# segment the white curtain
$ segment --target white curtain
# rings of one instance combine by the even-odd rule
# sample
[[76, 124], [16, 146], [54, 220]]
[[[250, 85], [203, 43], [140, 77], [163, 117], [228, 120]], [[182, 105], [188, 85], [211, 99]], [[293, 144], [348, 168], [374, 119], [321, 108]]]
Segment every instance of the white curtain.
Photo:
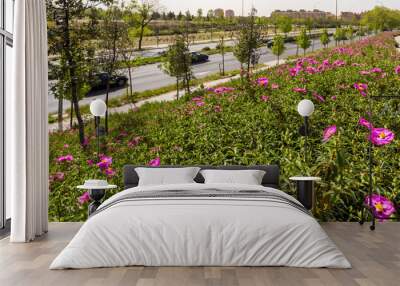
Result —
[[7, 166], [6, 185], [11, 191], [11, 233], [10, 242], [28, 242], [48, 231], [48, 135], [47, 102], [48, 92], [47, 69], [47, 30], [45, 0], [16, 0], [15, 5], [14, 55], [15, 63], [13, 74], [13, 94], [6, 98], [6, 162]]

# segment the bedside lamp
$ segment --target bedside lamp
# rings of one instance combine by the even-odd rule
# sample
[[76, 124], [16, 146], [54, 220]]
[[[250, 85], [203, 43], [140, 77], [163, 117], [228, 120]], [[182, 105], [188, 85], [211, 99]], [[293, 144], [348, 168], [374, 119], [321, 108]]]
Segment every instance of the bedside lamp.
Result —
[[107, 110], [107, 106], [104, 101], [100, 99], [95, 99], [90, 105], [90, 110], [91, 114], [95, 117], [95, 124], [97, 143], [97, 152], [99, 157], [100, 151], [100, 136], [103, 135], [99, 133], [101, 133], [100, 126], [100, 117], [104, 117]]
[[314, 105], [312, 101], [307, 99], [303, 99], [305, 100], [300, 101], [297, 107], [298, 112], [304, 119], [304, 125], [300, 127], [299, 133], [303, 136], [305, 136], [304, 154], [305, 162], [307, 163], [307, 138], [310, 132], [309, 130], [308, 121], [309, 118], [313, 113], [315, 109]]

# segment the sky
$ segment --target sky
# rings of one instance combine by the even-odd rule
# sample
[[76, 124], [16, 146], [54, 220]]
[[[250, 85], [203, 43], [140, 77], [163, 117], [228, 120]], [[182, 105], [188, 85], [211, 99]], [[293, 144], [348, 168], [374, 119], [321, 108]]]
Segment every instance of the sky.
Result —
[[[248, 14], [253, 4], [258, 11], [258, 16], [268, 16], [273, 11], [277, 9], [282, 10], [290, 9], [295, 10], [304, 9], [308, 10], [317, 9], [325, 11], [335, 12], [335, 0], [244, 0], [245, 14]], [[234, 10], [236, 15], [241, 15], [242, 0], [182, 0], [159, 0], [160, 4], [168, 11], [174, 11], [176, 12], [189, 10], [194, 14], [198, 8], [202, 8], [204, 14], [211, 9], [221, 8]], [[400, 9], [400, 0], [338, 0], [338, 11], [345, 11], [360, 12], [372, 9], [374, 6], [379, 5], [395, 9]]]

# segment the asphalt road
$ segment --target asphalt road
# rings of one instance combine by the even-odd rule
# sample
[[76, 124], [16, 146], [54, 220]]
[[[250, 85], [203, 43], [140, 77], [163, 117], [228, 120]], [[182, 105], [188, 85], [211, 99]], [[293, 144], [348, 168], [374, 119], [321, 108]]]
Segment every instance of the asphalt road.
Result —
[[[138, 92], [148, 90], [154, 89], [170, 85], [175, 83], [175, 78], [173, 78], [161, 71], [158, 64], [151, 64], [135, 68], [133, 72], [133, 89]], [[193, 65], [193, 71], [196, 78], [202, 78], [208, 75], [218, 73], [219, 71], [219, 66], [222, 60], [221, 54], [210, 55], [208, 62], [201, 64]], [[227, 53], [225, 56], [225, 70], [230, 71], [239, 69], [240, 65], [232, 53]], [[268, 48], [264, 47], [261, 50], [261, 57], [259, 62], [262, 63], [269, 62], [275, 60], [276, 58]], [[58, 101], [49, 91], [48, 105], [49, 113], [57, 112], [58, 106]], [[286, 50], [281, 57], [282, 59], [296, 54], [297, 46], [293, 43], [288, 43], [286, 46]], [[104, 93], [80, 100], [80, 105], [90, 104], [91, 101], [97, 98], [105, 98]], [[110, 94], [110, 98], [120, 97], [125, 94], [126, 88], [113, 90]], [[319, 40], [314, 40], [314, 50], [323, 48]], [[64, 109], [71, 107], [69, 101], [64, 101]], [[330, 45], [334, 46], [334, 41], [331, 41]], [[201, 44], [210, 46], [210, 44]]]

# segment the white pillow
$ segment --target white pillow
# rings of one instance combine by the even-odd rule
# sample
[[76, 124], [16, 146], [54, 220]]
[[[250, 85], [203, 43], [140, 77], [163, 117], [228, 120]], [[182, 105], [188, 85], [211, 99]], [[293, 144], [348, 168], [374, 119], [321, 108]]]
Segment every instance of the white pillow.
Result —
[[264, 176], [266, 172], [261, 170], [221, 170], [208, 169], [200, 171], [205, 180], [205, 184], [219, 183], [234, 184], [260, 185]]
[[139, 167], [134, 169], [138, 175], [139, 179], [138, 186], [160, 185], [173, 184], [178, 184], [195, 183], [194, 179], [199, 172], [200, 168], [196, 167], [174, 168], [151, 168]]

